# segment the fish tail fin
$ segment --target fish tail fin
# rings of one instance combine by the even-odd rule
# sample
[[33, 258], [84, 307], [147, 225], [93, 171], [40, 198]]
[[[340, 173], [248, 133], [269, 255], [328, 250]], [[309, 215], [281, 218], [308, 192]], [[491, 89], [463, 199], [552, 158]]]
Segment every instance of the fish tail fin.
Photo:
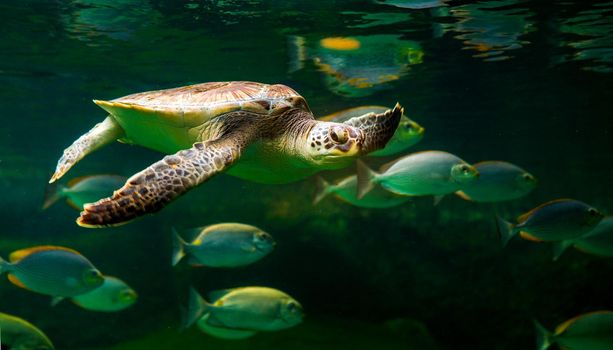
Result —
[[316, 189], [315, 194], [313, 200], [313, 205], [315, 205], [325, 198], [329, 193], [330, 184], [322, 177], [320, 176], [316, 176]]
[[42, 207], [43, 211], [44, 210], [50, 207], [62, 197], [62, 186], [55, 182], [51, 183], [48, 183], [45, 188], [44, 199]]
[[503, 247], [505, 247], [510, 239], [516, 234], [515, 225], [505, 220], [499, 216], [496, 216], [496, 220], [497, 230], [499, 236]]
[[535, 327], [536, 333], [536, 342], [537, 350], [547, 350], [552, 344], [552, 333], [548, 331], [545, 327], [541, 325], [538, 321], [534, 320], [533, 322]]
[[358, 159], [356, 163], [357, 165], [357, 198], [361, 199], [369, 192], [374, 188], [375, 183], [375, 179], [377, 174], [372, 170], [362, 161]]
[[211, 305], [203, 298], [200, 295], [194, 288], [190, 288], [189, 293], [188, 305], [186, 309], [183, 310], [181, 324], [181, 329], [185, 329], [189, 327], [195, 323], [199, 318], [203, 316], [206, 311]]
[[11, 264], [3, 259], [4, 258], [0, 257], [0, 275], [4, 273], [9, 271], [10, 269]]
[[173, 238], [172, 239], [172, 247], [173, 251], [172, 258], [172, 266], [176, 266], [186, 254], [185, 252], [185, 248], [186, 242], [183, 240], [174, 227], [172, 227]]
[[553, 245], [553, 261], [557, 261], [562, 254], [572, 245], [573, 245], [573, 242], [568, 240], [564, 240], [566, 241], [555, 242]]

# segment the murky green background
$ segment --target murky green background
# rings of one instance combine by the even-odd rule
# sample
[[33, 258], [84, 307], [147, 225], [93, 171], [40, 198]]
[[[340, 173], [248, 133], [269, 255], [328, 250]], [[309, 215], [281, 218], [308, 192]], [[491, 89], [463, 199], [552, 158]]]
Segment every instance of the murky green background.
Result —
[[[495, 210], [509, 218], [550, 199], [568, 197], [585, 201], [612, 215], [613, 211], [613, 132], [612, 127], [613, 3], [518, 1], [450, 1], [436, 8], [412, 9], [365, 1], [206, 1], [106, 0], [50, 1], [0, 1], [0, 191], [2, 195], [0, 255], [4, 257], [14, 249], [41, 244], [62, 244], [79, 250], [107, 274], [119, 276], [140, 292], [136, 306], [116, 314], [89, 313], [67, 302], [51, 308], [48, 297], [21, 290], [2, 278], [0, 282], [0, 311], [25, 318], [43, 329], [60, 349], [534, 349], [533, 318], [551, 327], [581, 312], [613, 308], [613, 261], [572, 251], [552, 263], [550, 246], [515, 240], [503, 251], [492, 224]], [[209, 81], [246, 80], [288, 84], [304, 96], [317, 117], [357, 105], [402, 103], [410, 116], [426, 127], [426, 137], [413, 150], [441, 149], [454, 153], [471, 162], [497, 158], [518, 164], [539, 177], [539, 189], [522, 200], [496, 206], [473, 204], [450, 195], [435, 208], [427, 197], [397, 208], [378, 210], [361, 209], [330, 199], [312, 207], [313, 181], [277, 186], [259, 185], [220, 175], [156, 214], [122, 227], [95, 230], [80, 228], [73, 222], [78, 214], [62, 202], [42, 212], [44, 187], [63, 149], [106, 115], [90, 100], [115, 98], [130, 93]], [[190, 284], [203, 291], [246, 285], [265, 285], [287, 291], [304, 305], [307, 315], [304, 324], [283, 332], [262, 334], [245, 341], [220, 341], [192, 329], [179, 334], [180, 304]], [[223, 221], [237, 221], [256, 225], [271, 233], [279, 244], [271, 256], [251, 266], [237, 269], [170, 269], [170, 229], [195, 227]], [[129, 176], [162, 157], [151, 150], [116, 143], [84, 159], [67, 177], [109, 172]], [[340, 36], [356, 37], [363, 45], [349, 55], [321, 48], [320, 39]], [[353, 167], [343, 172], [323, 174], [331, 180], [353, 171]]]

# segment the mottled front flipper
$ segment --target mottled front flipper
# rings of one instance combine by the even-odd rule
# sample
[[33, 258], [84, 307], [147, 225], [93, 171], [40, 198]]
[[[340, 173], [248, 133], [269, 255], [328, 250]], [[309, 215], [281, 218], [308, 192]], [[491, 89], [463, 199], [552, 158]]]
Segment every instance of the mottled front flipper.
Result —
[[369, 113], [359, 117], [354, 117], [343, 123], [355, 127], [363, 131], [365, 137], [362, 152], [367, 154], [376, 150], [384, 148], [388, 141], [391, 139], [395, 132], [403, 113], [403, 108], [397, 103], [392, 110], [388, 110], [383, 113], [377, 114], [373, 113]]
[[167, 156], [131, 177], [122, 188], [114, 192], [113, 196], [91, 204], [86, 204], [77, 222], [80, 226], [89, 227], [98, 227], [120, 225], [145, 214], [157, 212], [174, 199], [220, 172], [229, 166], [240, 157], [241, 151], [249, 142], [249, 138], [242, 134], [238, 135], [234, 134], [217, 140], [195, 143], [191, 149], [183, 150], [173, 155]]
[[55, 172], [48, 183], [53, 183], [64, 175], [71, 167], [88, 154], [103, 146], [115, 141], [124, 135], [124, 132], [120, 125], [109, 115], [103, 122], [97, 124], [85, 134], [81, 136], [70, 146], [64, 150], [62, 157], [58, 161]]

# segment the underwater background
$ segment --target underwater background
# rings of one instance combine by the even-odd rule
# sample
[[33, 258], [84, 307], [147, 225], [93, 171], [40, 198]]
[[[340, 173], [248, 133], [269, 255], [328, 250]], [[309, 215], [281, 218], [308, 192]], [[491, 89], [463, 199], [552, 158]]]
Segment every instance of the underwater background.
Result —
[[[604, 1], [275, 1], [48, 0], [40, 1], [0, 2], [0, 191], [2, 195], [0, 257], [23, 247], [45, 244], [64, 245], [80, 251], [106, 273], [121, 277], [139, 293], [138, 303], [122, 312], [106, 314], [87, 311], [67, 302], [51, 307], [49, 297], [18, 289], [3, 278], [0, 282], [0, 311], [22, 317], [43, 330], [60, 349], [535, 349], [534, 319], [550, 327], [583, 312], [613, 309], [613, 260], [570, 250], [554, 263], [551, 245], [514, 239], [503, 250], [496, 232], [495, 215], [511, 218], [553, 198], [577, 198], [613, 215], [613, 87], [613, 3]], [[435, 149], [455, 153], [470, 163], [491, 159], [507, 160], [524, 168], [539, 178], [538, 188], [525, 198], [499, 204], [478, 204], [449, 195], [434, 207], [431, 198], [420, 198], [395, 208], [365, 210], [329, 197], [313, 206], [314, 180], [281, 185], [261, 185], [221, 174], [185, 195], [160, 212], [124, 226], [91, 230], [74, 224], [78, 213], [63, 202], [42, 211], [45, 187], [62, 150], [106, 115], [91, 99], [111, 99], [132, 93], [212, 81], [235, 80], [286, 84], [304, 96], [316, 117], [357, 106], [403, 104], [407, 115], [426, 128], [425, 137], [410, 152]], [[281, 289], [301, 301], [307, 317], [296, 328], [233, 341], [212, 338], [193, 328], [180, 332], [180, 310], [190, 285], [203, 292], [246, 285], [263, 285]], [[243, 222], [262, 228], [278, 241], [274, 253], [251, 266], [229, 269], [171, 267], [171, 228], [184, 229], [221, 222]], [[115, 143], [79, 162], [68, 178], [92, 174], [132, 175], [163, 156], [145, 148]], [[361, 44], [358, 48], [325, 49], [320, 42], [332, 37], [350, 37]], [[320, 174], [333, 181], [356, 171], [353, 165], [341, 171]], [[368, 159], [374, 167], [397, 157]]]

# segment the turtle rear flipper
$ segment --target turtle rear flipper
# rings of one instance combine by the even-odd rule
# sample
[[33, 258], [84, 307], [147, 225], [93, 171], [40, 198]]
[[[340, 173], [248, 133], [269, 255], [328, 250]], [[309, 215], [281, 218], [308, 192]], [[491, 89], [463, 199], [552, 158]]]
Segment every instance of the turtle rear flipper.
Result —
[[88, 154], [120, 138], [124, 135], [124, 131], [118, 123], [110, 115], [102, 122], [97, 124], [90, 130], [81, 136], [70, 146], [64, 150], [62, 157], [58, 161], [55, 172], [48, 183], [53, 183], [60, 178], [73, 166], [84, 157]]
[[195, 143], [191, 149], [183, 150], [173, 155], [167, 156], [131, 177], [122, 188], [114, 192], [113, 196], [91, 204], [86, 204], [77, 222], [81, 227], [99, 227], [120, 225], [145, 214], [157, 212], [174, 199], [207, 180], [218, 173], [223, 171], [240, 157], [241, 151], [251, 140], [246, 134], [241, 133], [212, 141]]
[[403, 108], [397, 103], [393, 109], [378, 114], [370, 113], [357, 117], [351, 118], [343, 123], [362, 130], [364, 134], [364, 143], [361, 152], [365, 154], [384, 148], [388, 141], [391, 139], [395, 132], [403, 113]]

